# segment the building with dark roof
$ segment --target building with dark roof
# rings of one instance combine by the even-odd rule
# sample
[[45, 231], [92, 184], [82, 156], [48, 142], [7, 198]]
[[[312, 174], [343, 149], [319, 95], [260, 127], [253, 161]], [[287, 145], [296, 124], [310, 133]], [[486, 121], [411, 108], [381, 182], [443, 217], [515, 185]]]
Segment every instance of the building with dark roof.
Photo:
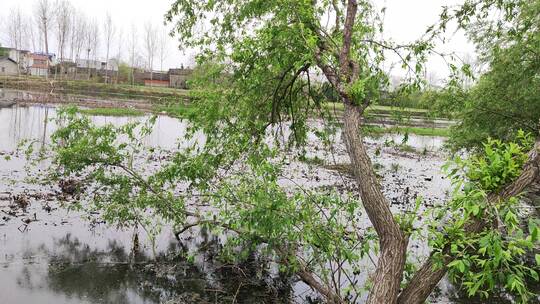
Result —
[[15, 61], [7, 56], [4, 56], [0, 57], [0, 76], [9, 76], [18, 75], [19, 73], [19, 67], [16, 61]]

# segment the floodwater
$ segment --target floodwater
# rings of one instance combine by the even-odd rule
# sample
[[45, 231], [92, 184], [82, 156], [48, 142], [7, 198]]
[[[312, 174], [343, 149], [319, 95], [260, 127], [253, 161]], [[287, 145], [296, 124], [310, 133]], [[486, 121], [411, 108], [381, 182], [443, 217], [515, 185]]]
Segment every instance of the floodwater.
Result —
[[[39, 165], [37, 171], [26, 171], [23, 153], [17, 153], [17, 147], [22, 140], [35, 140], [39, 144], [47, 143], [56, 126], [49, 120], [55, 117], [56, 109], [51, 106], [30, 106], [0, 109], [0, 304], [44, 303], [48, 304], [103, 303], [159, 303], [179, 297], [187, 303], [215, 300], [230, 302], [233, 295], [238, 303], [257, 303], [262, 299], [288, 299], [290, 285], [281, 283], [282, 278], [262, 274], [256, 279], [248, 277], [227, 265], [221, 265], [212, 261], [212, 249], [219, 246], [221, 240], [202, 231], [196, 231], [179, 244], [169, 226], [164, 226], [153, 246], [146, 234], [131, 227], [117, 227], [109, 225], [95, 216], [69, 209], [69, 201], [62, 201], [56, 187], [36, 185], [27, 179], [45, 168], [46, 164]], [[176, 138], [185, 132], [185, 124], [178, 120], [161, 115], [156, 122], [154, 131], [145, 140], [145, 144], [168, 149], [177, 147]], [[108, 117], [96, 116], [91, 119], [98, 124], [112, 123], [120, 125], [145, 118]], [[11, 196], [19, 194], [27, 196], [30, 203], [25, 209], [14, 208]], [[197, 254], [194, 263], [186, 261], [187, 254], [200, 247], [208, 249]], [[247, 265], [246, 269], [256, 269], [256, 262], [253, 266]], [[139, 245], [134, 249], [135, 234]]]
[[[276, 274], [260, 271], [258, 258], [254, 256], [242, 270], [218, 262], [214, 259], [221, 240], [203, 231], [196, 230], [180, 243], [176, 240], [170, 227], [165, 225], [153, 245], [144, 233], [132, 227], [119, 227], [108, 225], [96, 215], [70, 210], [68, 201], [59, 196], [57, 187], [37, 185], [26, 179], [40, 172], [29, 173], [24, 169], [25, 161], [21, 153], [15, 153], [20, 140], [34, 140], [42, 144], [47, 142], [55, 127], [50, 120], [57, 114], [53, 106], [17, 107], [0, 109], [0, 304], [43, 303], [48, 304], [117, 303], [153, 304], [175, 299], [180, 303], [303, 303], [311, 293], [304, 284]], [[434, 151], [425, 155], [405, 153], [380, 143], [392, 141], [399, 143], [404, 139], [397, 134], [383, 138], [366, 140], [373, 154], [377, 145], [386, 147], [373, 160], [380, 165], [384, 191], [396, 211], [411, 208], [403, 203], [406, 195], [414, 196], [422, 192], [426, 206], [443, 203], [451, 184], [443, 176], [439, 169], [445, 160], [437, 152], [443, 144], [443, 138], [410, 136], [407, 144], [418, 150]], [[312, 187], [335, 187], [345, 181], [344, 187], [354, 188], [354, 180], [331, 168], [312, 167], [295, 161], [287, 169], [287, 173], [296, 183]], [[153, 132], [144, 140], [147, 145], [173, 150], [181, 144], [176, 141], [185, 131], [185, 122], [165, 116], [158, 116]], [[109, 123], [120, 124], [145, 118], [106, 117], [98, 116], [91, 118], [98, 124]], [[11, 195], [25, 194], [31, 203], [25, 208], [13, 208]], [[347, 163], [345, 149], [340, 146], [333, 157], [336, 163]], [[411, 241], [411, 247], [420, 255], [428, 254], [424, 246]], [[433, 299], [437, 303], [455, 303], [444, 296]], [[451, 292], [452, 287], [444, 283], [439, 286], [444, 294]], [[193, 262], [188, 262], [186, 254], [193, 251], [197, 253]], [[43, 170], [47, 164], [42, 164], [36, 170]]]
[[[55, 131], [55, 126], [50, 120], [56, 116], [56, 108], [52, 106], [29, 106], [25, 107], [17, 107], [0, 109], [0, 151], [11, 151], [17, 148], [17, 147], [22, 140], [37, 140], [42, 143], [48, 142], [50, 134]], [[154, 130], [150, 135], [145, 138], [145, 144], [152, 146], [161, 147], [165, 149], [170, 149], [177, 146], [177, 139], [184, 134], [186, 125], [177, 119], [166, 116], [159, 116], [155, 124]], [[113, 123], [116, 125], [120, 125], [136, 121], [143, 121], [146, 117], [117, 117], [95, 116], [91, 118], [95, 124], [102, 125], [108, 123]]]

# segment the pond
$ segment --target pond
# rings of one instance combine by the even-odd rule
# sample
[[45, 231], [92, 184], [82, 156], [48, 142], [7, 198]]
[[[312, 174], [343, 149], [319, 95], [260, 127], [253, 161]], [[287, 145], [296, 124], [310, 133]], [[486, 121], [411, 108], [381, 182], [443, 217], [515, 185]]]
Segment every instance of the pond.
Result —
[[[63, 304], [90, 303], [162, 303], [175, 298], [179, 303], [302, 303], [312, 294], [305, 284], [271, 272], [260, 272], [258, 256], [252, 257], [242, 270], [215, 261], [215, 249], [219, 248], [220, 238], [196, 229], [181, 243], [176, 240], [170, 227], [164, 226], [153, 245], [144, 232], [132, 227], [118, 227], [109, 225], [101, 220], [98, 214], [88, 214], [67, 208], [70, 201], [63, 201], [56, 186], [37, 184], [28, 179], [48, 165], [42, 164], [29, 173], [24, 167], [26, 163], [22, 153], [15, 153], [20, 140], [34, 140], [42, 144], [47, 142], [55, 127], [50, 119], [56, 116], [56, 107], [38, 105], [0, 109], [0, 303], [20, 304], [27, 303]], [[426, 205], [441, 203], [446, 197], [450, 185], [439, 170], [444, 160], [437, 152], [443, 143], [443, 138], [410, 136], [408, 144], [418, 150], [436, 151], [425, 155], [404, 152], [382, 143], [392, 141], [400, 143], [402, 139], [398, 134], [377, 139], [367, 139], [372, 155], [377, 146], [384, 146], [382, 154], [374, 156], [374, 162], [380, 165], [384, 190], [396, 211], [410, 208], [402, 203], [405, 191], [411, 194], [423, 193]], [[291, 164], [287, 170], [295, 182], [313, 187], [338, 187], [342, 180], [340, 171], [333, 168], [314, 167], [300, 162]], [[166, 149], [174, 149], [183, 144], [176, 141], [186, 130], [186, 122], [166, 116], [158, 116], [153, 132], [145, 140], [145, 144]], [[128, 122], [144, 120], [146, 117], [113, 117], [95, 116], [91, 119], [98, 124], [111, 123], [118, 125]], [[13, 209], [13, 195], [26, 195], [30, 203], [25, 208]], [[452, 290], [451, 286], [443, 282], [440, 286], [444, 295], [435, 298], [437, 303], [454, 303], [445, 295]], [[195, 248], [197, 253], [193, 262], [187, 260], [186, 254]], [[348, 161], [342, 147], [337, 156], [338, 162]], [[418, 254], [426, 254], [425, 247], [417, 245]]]
[[[186, 251], [194, 247], [209, 246], [218, 242], [216, 238], [199, 231], [187, 242], [179, 243], [169, 227], [164, 227], [153, 246], [146, 234], [138, 232], [132, 227], [115, 227], [85, 213], [69, 210], [58, 200], [57, 189], [51, 186], [41, 186], [27, 181], [28, 177], [39, 172], [25, 170], [26, 161], [22, 153], [15, 153], [21, 140], [34, 140], [41, 144], [48, 142], [56, 127], [50, 120], [56, 116], [56, 108], [51, 106], [29, 106], [0, 109], [0, 208], [0, 303], [161, 303], [166, 300], [184, 295], [188, 304], [199, 295], [223, 299], [236, 294], [238, 301], [250, 302], [267, 297], [278, 297], [266, 290], [268, 283], [264, 276], [259, 280], [245, 279], [227, 265], [214, 265], [208, 256], [211, 252], [202, 253], [194, 263], [188, 263], [185, 258]], [[145, 144], [168, 149], [178, 147], [176, 138], [185, 132], [185, 124], [181, 121], [165, 116], [159, 116], [153, 132], [145, 138]], [[97, 124], [113, 123], [119, 125], [146, 118], [110, 117], [96, 116], [91, 119]], [[32, 201], [24, 210], [12, 208], [12, 196], [23, 193]], [[135, 252], [133, 247], [135, 235], [140, 245]], [[41, 164], [36, 171], [45, 169], [46, 164]], [[289, 291], [282, 291], [283, 296]]]

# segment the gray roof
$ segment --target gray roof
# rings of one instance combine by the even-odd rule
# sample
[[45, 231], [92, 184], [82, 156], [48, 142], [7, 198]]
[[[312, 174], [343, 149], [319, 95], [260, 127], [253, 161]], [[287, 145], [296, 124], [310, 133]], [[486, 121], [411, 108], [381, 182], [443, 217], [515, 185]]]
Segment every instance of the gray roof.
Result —
[[14, 62], [12, 63], [17, 64], [17, 62], [7, 56], [0, 56], [0, 61], [6, 60], [9, 61]]
[[190, 75], [193, 73], [193, 69], [185, 68], [176, 68], [174, 69], [169, 69], [169, 70], [168, 74], [173, 75]]

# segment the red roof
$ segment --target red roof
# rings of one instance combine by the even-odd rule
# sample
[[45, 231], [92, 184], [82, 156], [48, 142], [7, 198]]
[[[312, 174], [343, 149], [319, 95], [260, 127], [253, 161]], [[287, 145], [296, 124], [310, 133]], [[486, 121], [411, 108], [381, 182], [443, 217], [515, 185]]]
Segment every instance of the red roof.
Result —
[[32, 53], [32, 54], [29, 55], [33, 58], [31, 59], [46, 60], [48, 59], [48, 56], [45, 55]]

